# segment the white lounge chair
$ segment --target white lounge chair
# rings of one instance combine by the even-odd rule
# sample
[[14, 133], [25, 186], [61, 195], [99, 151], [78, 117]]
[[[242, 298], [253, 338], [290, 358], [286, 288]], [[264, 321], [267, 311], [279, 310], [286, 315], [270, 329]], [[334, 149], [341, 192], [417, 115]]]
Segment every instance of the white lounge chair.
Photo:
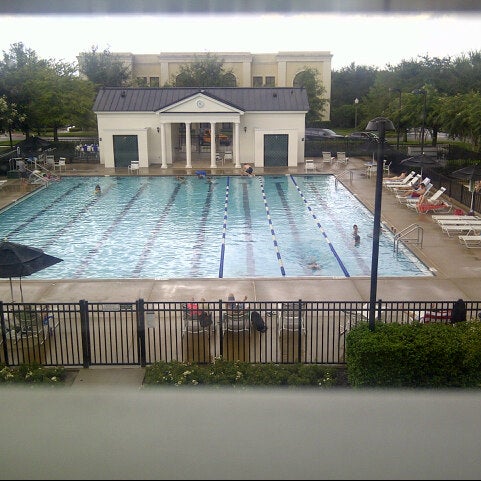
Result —
[[436, 193], [432, 195], [429, 199], [425, 200], [425, 196], [416, 203], [415, 207], [418, 213], [439, 212], [450, 212], [452, 208], [452, 204], [444, 200], [440, 200], [441, 195], [446, 191], [446, 187], [440, 187]]
[[460, 235], [458, 236], [460, 241], [465, 247], [470, 248], [481, 248], [481, 235]]
[[[417, 197], [414, 197], [406, 196], [406, 193], [410, 191], [409, 190], [406, 192], [401, 192], [396, 194], [396, 197], [398, 201], [402, 204], [413, 203], [417, 203], [419, 200], [421, 196]], [[424, 195], [429, 192], [433, 185], [431, 182], [426, 185], [426, 189], [423, 195]]]
[[287, 331], [286, 335], [292, 334], [300, 331], [303, 335], [305, 332], [305, 322], [304, 315], [305, 317], [304, 307], [297, 302], [287, 302], [285, 303], [279, 303], [278, 308], [279, 308], [278, 323], [277, 327], [278, 329], [278, 336], [282, 336], [284, 331]]
[[467, 222], [460, 224], [441, 224], [442, 231], [450, 237], [455, 234], [462, 235], [478, 235], [481, 233], [481, 220], [476, 222]]
[[322, 154], [322, 161], [324, 163], [322, 164], [327, 163], [330, 165], [331, 165], [333, 160], [333, 155], [332, 157], [331, 152], [327, 152], [323, 151]]
[[403, 179], [395, 179], [385, 178], [383, 181], [383, 185], [395, 184], [398, 185], [406, 184], [416, 175], [414, 171], [412, 171]]
[[391, 191], [395, 193], [400, 192], [407, 189], [412, 189], [413, 185], [421, 179], [421, 174], [417, 174], [406, 183], [402, 183], [401, 185], [395, 184], [389, 184], [385, 186]]
[[306, 159], [305, 162], [305, 172], [312, 171], [316, 171], [316, 167], [313, 159]]

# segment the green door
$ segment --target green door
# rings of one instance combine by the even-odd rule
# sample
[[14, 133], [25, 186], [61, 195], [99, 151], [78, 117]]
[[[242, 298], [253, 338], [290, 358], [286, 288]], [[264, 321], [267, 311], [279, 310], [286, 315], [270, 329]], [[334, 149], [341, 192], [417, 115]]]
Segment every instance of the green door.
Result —
[[135, 135], [113, 135], [114, 163], [115, 167], [128, 167], [132, 161], [139, 161], [138, 146], [138, 137]]
[[288, 166], [288, 134], [266, 134], [264, 137], [264, 167], [284, 166]]

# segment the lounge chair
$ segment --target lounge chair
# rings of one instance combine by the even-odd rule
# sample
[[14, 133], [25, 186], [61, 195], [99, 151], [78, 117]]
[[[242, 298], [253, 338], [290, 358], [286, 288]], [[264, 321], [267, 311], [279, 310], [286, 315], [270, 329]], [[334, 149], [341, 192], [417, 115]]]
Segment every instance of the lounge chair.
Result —
[[395, 184], [399, 185], [406, 184], [415, 176], [415, 172], [413, 171], [403, 179], [395, 179], [385, 178], [383, 181], [383, 185], [387, 186], [387, 185], [391, 184]]
[[414, 185], [417, 182], [421, 179], [421, 175], [420, 174], [416, 174], [415, 176], [410, 179], [407, 183], [403, 183], [399, 185], [398, 183], [387, 184], [386, 187], [391, 191], [396, 193], [408, 189], [412, 189]]
[[458, 236], [460, 241], [465, 247], [470, 248], [481, 248], [481, 235], [460, 235]]
[[[198, 334], [210, 331], [213, 326], [211, 315], [199, 307], [197, 303], [191, 303], [187, 304], [183, 304], [181, 313], [182, 323], [182, 335], [191, 334]], [[205, 320], [203, 316], [209, 316]]]
[[287, 335], [296, 333], [300, 331], [302, 335], [305, 331], [305, 313], [303, 305], [298, 302], [287, 302], [278, 304], [279, 312], [277, 329], [278, 327], [278, 336], [282, 335], [284, 331], [287, 331]]
[[329, 165], [331, 165], [333, 160], [333, 155], [332, 157], [331, 152], [327, 152], [323, 151], [322, 154], [322, 162], [325, 163], [329, 163]]
[[245, 309], [233, 308], [235, 309], [228, 309], [223, 313], [222, 324], [222, 329], [224, 333], [230, 332], [231, 333], [250, 332], [250, 314], [249, 310]]
[[[401, 204], [413, 203], [416, 204], [422, 196], [416, 197], [406, 196], [406, 192], [396, 193], [396, 197]], [[432, 183], [428, 183], [427, 185], [426, 183], [426, 189], [423, 195], [426, 195], [430, 190], [433, 186], [433, 184]]]
[[474, 222], [469, 222], [454, 224], [441, 224], [442, 231], [450, 237], [454, 234], [463, 235], [474, 235], [478, 236], [481, 232], [481, 221]]
[[452, 209], [452, 205], [445, 201], [439, 199], [444, 192], [446, 191], [446, 187], [440, 187], [432, 196], [426, 199], [426, 194], [418, 199], [413, 199], [414, 202], [409, 202], [407, 206], [414, 209], [419, 213], [426, 213], [430, 211], [444, 211], [448, 212]]

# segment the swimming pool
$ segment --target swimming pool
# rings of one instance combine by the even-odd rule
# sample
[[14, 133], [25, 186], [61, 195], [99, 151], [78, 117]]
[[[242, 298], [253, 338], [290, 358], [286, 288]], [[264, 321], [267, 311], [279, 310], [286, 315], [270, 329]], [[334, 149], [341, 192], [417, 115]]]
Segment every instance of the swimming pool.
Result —
[[[370, 276], [373, 215], [346, 188], [331, 175], [268, 175], [250, 178], [238, 176], [217, 176], [207, 179], [188, 176], [179, 180], [172, 176], [132, 176], [64, 177], [0, 213], [0, 235], [8, 240], [41, 248], [65, 261], [32, 275], [29, 279], [135, 279], [287, 277], [317, 276], [338, 277]], [[393, 247], [393, 233], [384, 228], [380, 240], [378, 277], [432, 276], [430, 270], [402, 245], [395, 251]], [[356, 245], [352, 233], [353, 224], [358, 224], [361, 241]], [[94, 193], [96, 183], [101, 185], [101, 195]]]

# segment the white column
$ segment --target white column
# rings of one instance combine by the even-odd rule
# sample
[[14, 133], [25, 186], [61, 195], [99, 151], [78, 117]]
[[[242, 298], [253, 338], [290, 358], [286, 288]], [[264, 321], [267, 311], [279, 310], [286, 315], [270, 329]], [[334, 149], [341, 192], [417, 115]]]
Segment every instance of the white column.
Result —
[[161, 140], [161, 168], [167, 168], [167, 160], [166, 143], [166, 139], [165, 124], [161, 122], [160, 126], [161, 130], [160, 134]]
[[216, 139], [215, 121], [210, 123], [211, 137], [211, 158], [210, 156], [211, 161], [210, 168], [216, 168]]
[[233, 153], [235, 166], [236, 168], [240, 168], [241, 167], [240, 158], [240, 123], [236, 122], [235, 124], [234, 122], [234, 133], [233, 138], [234, 146]]
[[191, 138], [191, 123], [187, 122], [185, 123], [186, 135], [186, 168], [192, 168], [192, 159]]

